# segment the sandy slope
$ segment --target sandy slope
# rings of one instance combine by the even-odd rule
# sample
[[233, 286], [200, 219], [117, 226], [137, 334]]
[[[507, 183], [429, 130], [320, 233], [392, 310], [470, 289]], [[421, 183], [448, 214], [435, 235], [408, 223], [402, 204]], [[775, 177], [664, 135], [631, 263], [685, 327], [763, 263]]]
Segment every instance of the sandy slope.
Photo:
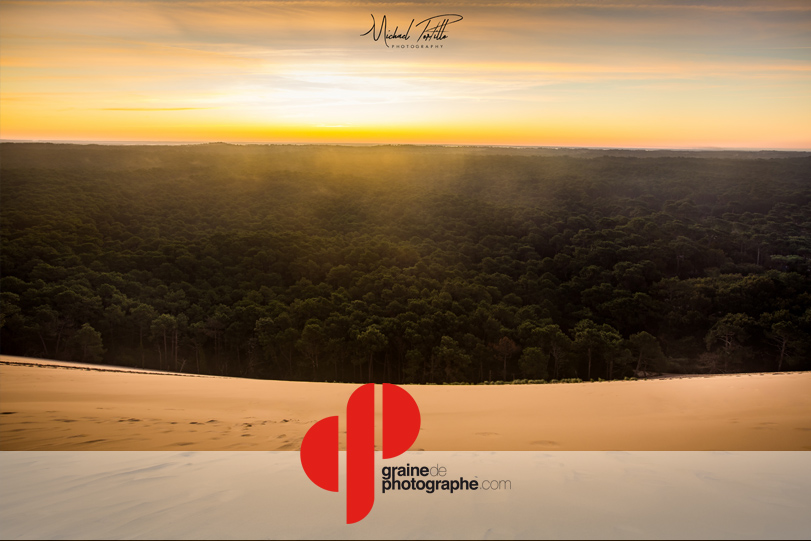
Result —
[[[628, 382], [519, 386], [406, 386], [421, 408], [422, 430], [413, 449], [446, 450], [811, 450], [811, 373], [737, 375]], [[269, 381], [62, 367], [19, 358], [0, 357], [0, 450], [297, 450], [307, 429], [321, 417], [341, 415], [342, 447], [346, 401], [357, 385]]]
[[443, 465], [450, 477], [485, 480], [511, 480], [510, 489], [466, 491], [389, 491], [381, 494], [379, 474], [374, 506], [363, 522], [345, 526], [345, 475], [341, 473], [341, 495], [323, 490], [307, 480], [296, 452], [85, 452], [0, 452], [0, 530], [3, 539], [588, 539], [806, 539], [811, 529], [811, 452], [410, 452], [388, 461], [376, 455], [376, 465]]

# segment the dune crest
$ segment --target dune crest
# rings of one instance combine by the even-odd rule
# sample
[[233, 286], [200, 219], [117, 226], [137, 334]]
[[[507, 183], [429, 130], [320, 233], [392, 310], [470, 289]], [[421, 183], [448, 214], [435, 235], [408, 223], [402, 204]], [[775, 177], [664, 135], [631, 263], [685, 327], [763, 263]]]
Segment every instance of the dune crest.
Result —
[[[412, 449], [433, 451], [550, 450], [811, 450], [811, 373], [741, 374], [707, 377], [553, 385], [460, 386], [406, 386], [422, 410], [422, 429]], [[56, 362], [1, 356], [0, 363], [0, 450], [298, 450], [306, 431], [315, 421], [330, 415], [341, 415], [341, 450], [344, 443], [346, 401], [357, 385], [259, 380], [151, 373], [114, 367], [67, 367]]]

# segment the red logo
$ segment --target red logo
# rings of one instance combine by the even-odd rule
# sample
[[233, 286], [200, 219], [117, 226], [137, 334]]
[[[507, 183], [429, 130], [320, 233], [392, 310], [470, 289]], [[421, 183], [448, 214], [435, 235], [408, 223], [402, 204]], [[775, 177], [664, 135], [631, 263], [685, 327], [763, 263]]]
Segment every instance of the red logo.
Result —
[[[353, 524], [365, 518], [372, 509], [374, 500], [374, 383], [368, 383], [355, 390], [348, 400], [346, 421], [347, 425], [346, 457], [347, 463], [347, 524]], [[300, 456], [304, 471], [312, 482], [323, 489], [334, 492], [339, 492], [339, 439], [338, 416], [332, 416], [320, 420], [308, 430], [302, 442]], [[420, 414], [417, 404], [408, 392], [398, 386], [383, 383], [382, 434], [382, 450], [384, 459], [397, 457], [406, 451], [416, 440], [420, 427]]]

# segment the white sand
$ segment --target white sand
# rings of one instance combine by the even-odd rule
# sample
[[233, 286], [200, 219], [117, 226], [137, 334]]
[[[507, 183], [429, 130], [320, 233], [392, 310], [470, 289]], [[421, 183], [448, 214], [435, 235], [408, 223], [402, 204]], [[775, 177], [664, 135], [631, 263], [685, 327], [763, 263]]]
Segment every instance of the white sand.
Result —
[[0, 535], [5, 539], [117, 539], [408, 538], [475, 539], [524, 538], [604, 538], [627, 539], [654, 538], [783, 538], [806, 539], [811, 529], [811, 454], [803, 452], [423, 452], [413, 452], [385, 462], [377, 455], [377, 481], [383, 465], [444, 465], [450, 476], [511, 481], [511, 490], [445, 493], [401, 492], [378, 493], [371, 514], [357, 525], [345, 525], [345, 484], [342, 478], [340, 494], [327, 492], [310, 483], [301, 470], [297, 452], [1, 452], [0, 457]]

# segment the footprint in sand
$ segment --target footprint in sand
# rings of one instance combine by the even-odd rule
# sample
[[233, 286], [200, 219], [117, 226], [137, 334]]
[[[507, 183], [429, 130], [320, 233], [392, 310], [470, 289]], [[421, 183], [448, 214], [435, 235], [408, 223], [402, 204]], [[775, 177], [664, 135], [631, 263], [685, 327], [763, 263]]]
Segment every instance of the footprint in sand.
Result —
[[537, 445], [551, 447], [557, 447], [561, 445], [557, 442], [549, 440], [536, 440], [538, 441], [533, 441], [529, 443], [532, 445]]
[[3, 411], [5, 412], [0, 412], [0, 414], [5, 415], [17, 414], [16, 413], [18, 412], [8, 411]]
[[304, 438], [293, 438], [292, 440], [288, 440], [283, 443], [285, 444], [278, 448], [278, 450], [284, 450], [290, 448], [294, 448], [298, 446], [299, 446], [303, 439]]

